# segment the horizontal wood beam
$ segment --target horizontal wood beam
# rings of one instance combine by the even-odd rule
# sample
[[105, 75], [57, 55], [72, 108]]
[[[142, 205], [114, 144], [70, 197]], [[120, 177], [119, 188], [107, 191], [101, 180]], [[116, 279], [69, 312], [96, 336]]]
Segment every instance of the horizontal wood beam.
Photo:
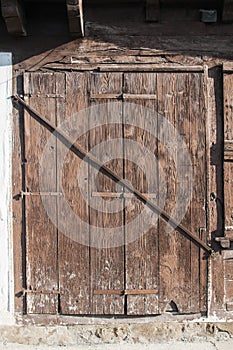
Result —
[[151, 22], [157, 22], [159, 19], [160, 5], [160, 1], [158, 0], [147, 0], [146, 3], [146, 21]]
[[224, 0], [223, 3], [223, 9], [222, 18], [223, 22], [233, 22], [233, 0]]
[[53, 70], [57, 70], [88, 71], [111, 72], [115, 71], [116, 72], [203, 72], [204, 70], [203, 66], [199, 65], [194, 66], [176, 65], [178, 64], [172, 65], [160, 65], [151, 63], [149, 64], [127, 64], [123, 63], [115, 64], [92, 64], [60, 63], [46, 63], [43, 68]]
[[7, 29], [10, 34], [18, 36], [26, 36], [27, 34], [25, 26], [25, 17], [23, 9], [21, 3], [17, 0], [2, 0], [1, 3], [1, 7], [2, 15], [6, 24]]
[[82, 0], [66, 0], [67, 7], [67, 11], [69, 27], [70, 34], [75, 37], [84, 37], [84, 28], [83, 9], [83, 5]]

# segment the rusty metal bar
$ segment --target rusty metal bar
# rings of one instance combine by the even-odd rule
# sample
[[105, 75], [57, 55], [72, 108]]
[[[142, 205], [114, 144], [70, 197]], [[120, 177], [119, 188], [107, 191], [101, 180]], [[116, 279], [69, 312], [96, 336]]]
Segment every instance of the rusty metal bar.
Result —
[[158, 294], [158, 290], [152, 289], [143, 289], [141, 290], [94, 290], [93, 294], [96, 295], [118, 295], [122, 296], [127, 295], [145, 295]]
[[124, 293], [124, 290], [94, 290], [93, 293], [93, 295], [122, 295], [123, 297]]
[[20, 197], [23, 198], [25, 196], [60, 196], [63, 194], [60, 192], [32, 192], [28, 191], [28, 192], [21, 191], [20, 193]]
[[179, 223], [142, 193], [128, 184], [126, 180], [123, 179], [110, 169], [104, 165], [96, 158], [92, 155], [87, 152], [84, 148], [77, 143], [73, 144], [73, 140], [62, 131], [57, 129], [56, 125], [47, 120], [31, 107], [21, 98], [17, 95], [13, 96], [14, 100], [18, 102], [26, 109], [33, 114], [35, 119], [45, 126], [67, 147], [75, 154], [81, 158], [88, 162], [93, 166], [98, 168], [100, 172], [101, 172], [125, 188], [131, 193], [135, 195], [142, 203], [146, 205], [154, 212], [160, 215], [161, 218], [167, 222], [176, 230], [191, 240], [195, 244], [199, 247], [201, 247], [204, 251], [210, 255], [212, 253], [212, 249], [204, 242], [181, 224]]
[[23, 295], [30, 294], [62, 294], [64, 293], [59, 290], [35, 290], [25, 289], [22, 291]]
[[[92, 192], [92, 197], [97, 197], [114, 198], [133, 198], [135, 195], [131, 193], [121, 192]], [[156, 198], [159, 196], [155, 193], [143, 193], [144, 196], [148, 198]]]
[[153, 94], [125, 94], [127, 93], [119, 94], [114, 94], [107, 93], [103, 94], [91, 94], [90, 98], [93, 99], [107, 99], [128, 100], [132, 99], [133, 100], [138, 99], [151, 100], [155, 100], [157, 99], [157, 95]]

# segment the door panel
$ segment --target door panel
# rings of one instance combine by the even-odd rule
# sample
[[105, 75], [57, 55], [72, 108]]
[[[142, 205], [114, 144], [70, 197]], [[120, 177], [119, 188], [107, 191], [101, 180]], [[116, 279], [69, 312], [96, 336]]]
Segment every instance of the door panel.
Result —
[[[39, 170], [40, 158], [51, 133], [25, 112], [25, 150], [27, 162], [25, 175], [26, 189], [38, 195], [26, 196], [27, 283], [32, 292], [27, 294], [28, 313], [52, 313], [89, 315], [136, 315], [157, 314], [169, 311], [184, 313], [206, 311], [206, 284], [207, 266], [203, 251], [175, 230], [170, 230], [167, 224], [139, 200], [103, 173], [84, 161], [70, 150], [54, 136], [51, 137], [49, 159], [45, 173], [44, 193], [40, 197]], [[199, 237], [201, 228], [206, 227], [206, 136], [203, 73], [144, 73], [72, 73], [34, 73], [25, 75], [25, 97], [32, 107], [58, 125], [62, 124], [63, 130], [72, 137], [86, 150], [152, 200], [170, 215], [183, 218], [181, 223]], [[193, 172], [191, 176], [179, 142], [179, 136], [184, 140], [192, 162]], [[187, 191], [193, 186], [192, 202], [186, 209]], [[44, 205], [47, 201], [54, 220], [47, 215]]]

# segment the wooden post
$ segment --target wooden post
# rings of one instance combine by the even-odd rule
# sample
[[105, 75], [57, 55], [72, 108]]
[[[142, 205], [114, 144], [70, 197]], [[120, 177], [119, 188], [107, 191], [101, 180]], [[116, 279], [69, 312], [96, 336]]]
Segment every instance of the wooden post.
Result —
[[233, 22], [233, 0], [224, 0], [223, 3], [223, 9], [222, 18], [223, 22]]
[[79, 37], [84, 37], [84, 26], [83, 13], [83, 9], [82, 0], [66, 0], [69, 26], [70, 33], [72, 36]]
[[7, 29], [9, 33], [18, 36], [26, 36], [27, 34], [25, 27], [24, 14], [23, 8], [18, 0], [1, 0], [1, 5], [2, 15], [6, 24]]
[[160, 2], [159, 0], [147, 0], [146, 3], [146, 21], [151, 22], [157, 22], [159, 20], [159, 16]]

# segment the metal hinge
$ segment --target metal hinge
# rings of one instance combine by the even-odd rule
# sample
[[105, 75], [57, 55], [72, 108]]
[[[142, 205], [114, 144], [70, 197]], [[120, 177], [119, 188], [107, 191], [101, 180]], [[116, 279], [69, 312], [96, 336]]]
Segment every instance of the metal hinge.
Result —
[[229, 249], [231, 246], [231, 242], [233, 242], [233, 227], [231, 226], [226, 226], [225, 229], [225, 235], [220, 237], [216, 237], [215, 240], [215, 241], [220, 243], [221, 247], [225, 249]]
[[231, 244], [231, 240], [229, 238], [225, 237], [216, 237], [215, 240], [217, 242], [219, 242], [221, 247], [225, 249], [230, 248]]
[[222, 236], [224, 237], [216, 237], [215, 240], [217, 242], [219, 242], [222, 248], [227, 249], [231, 248], [231, 242], [233, 242], [233, 239], [232, 238], [227, 236]]

